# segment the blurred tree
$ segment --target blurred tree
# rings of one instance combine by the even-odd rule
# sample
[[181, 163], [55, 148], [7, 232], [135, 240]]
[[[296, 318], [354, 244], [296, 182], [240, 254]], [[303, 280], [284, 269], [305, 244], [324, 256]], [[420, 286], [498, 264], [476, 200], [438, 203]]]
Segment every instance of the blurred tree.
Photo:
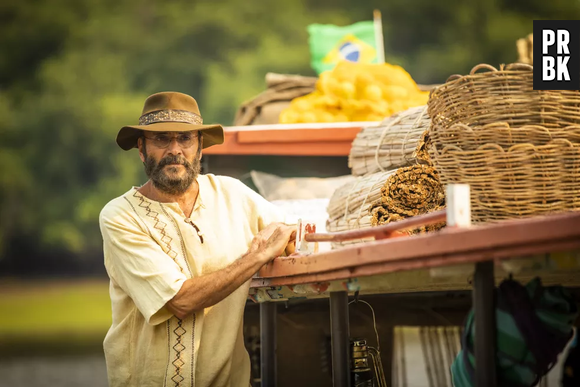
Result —
[[[124, 152], [116, 147], [115, 136], [121, 125], [137, 122], [145, 96], [158, 91], [171, 90], [185, 92], [198, 98], [205, 122], [230, 123], [239, 104], [264, 90], [264, 75], [269, 71], [310, 75], [307, 25], [315, 22], [342, 25], [372, 18], [372, 9], [379, 8], [383, 14], [386, 58], [389, 62], [403, 65], [419, 83], [441, 83], [452, 73], [467, 73], [474, 65], [483, 62], [494, 64], [509, 63], [517, 58], [515, 40], [532, 32], [532, 20], [541, 18], [572, 19], [580, 17], [580, 3], [558, 0], [550, 2], [514, 0], [451, 1], [403, 0], [354, 2], [346, 0], [297, 0], [269, 3], [257, 0], [236, 1], [232, 0], [125, 0], [33, 0], [29, 1], [5, 0], [0, 5], [0, 167], [0, 271], [25, 272], [32, 265], [60, 263], [63, 268], [90, 256], [99, 258], [101, 239], [97, 221], [99, 212], [107, 201], [144, 181], [143, 169], [136, 152]], [[44, 260], [46, 256], [57, 257], [50, 261]]]

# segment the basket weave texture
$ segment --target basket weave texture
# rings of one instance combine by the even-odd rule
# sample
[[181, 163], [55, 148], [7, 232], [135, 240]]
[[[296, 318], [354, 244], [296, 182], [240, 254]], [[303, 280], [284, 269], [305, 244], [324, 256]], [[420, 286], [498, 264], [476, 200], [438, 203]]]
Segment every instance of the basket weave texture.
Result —
[[547, 91], [533, 90], [533, 75], [531, 65], [514, 64], [498, 70], [488, 65], [477, 65], [468, 76], [453, 76], [443, 85], [433, 91], [428, 104], [431, 120], [429, 154], [443, 184], [469, 184], [471, 188], [472, 221], [487, 222], [580, 209], [580, 91]]
[[432, 90], [428, 104], [428, 112], [432, 120], [431, 137], [436, 142], [440, 132], [458, 123], [465, 124], [475, 129], [491, 123], [506, 122], [512, 127], [520, 127], [526, 125], [538, 125], [551, 129], [557, 129], [580, 123], [580, 93], [576, 91], [533, 90], [533, 69], [531, 65], [516, 63], [497, 69], [489, 65], [483, 64], [474, 67], [468, 76], [452, 75], [446, 83]]

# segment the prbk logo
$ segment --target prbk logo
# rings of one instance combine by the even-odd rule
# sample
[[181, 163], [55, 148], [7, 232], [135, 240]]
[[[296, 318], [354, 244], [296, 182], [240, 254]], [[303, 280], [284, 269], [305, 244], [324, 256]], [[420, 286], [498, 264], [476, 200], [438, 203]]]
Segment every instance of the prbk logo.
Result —
[[580, 90], [580, 21], [566, 20], [543, 20], [533, 22], [533, 33], [535, 41], [533, 47], [533, 60], [534, 64], [533, 85], [534, 90]]

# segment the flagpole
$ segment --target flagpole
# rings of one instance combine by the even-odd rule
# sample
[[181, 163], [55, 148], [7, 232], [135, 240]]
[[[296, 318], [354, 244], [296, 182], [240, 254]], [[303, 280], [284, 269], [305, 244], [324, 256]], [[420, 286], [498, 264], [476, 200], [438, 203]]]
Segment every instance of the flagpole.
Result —
[[384, 50], [383, 32], [382, 25], [382, 19], [380, 10], [375, 9], [373, 12], [373, 18], [375, 37], [378, 63], [385, 63]]

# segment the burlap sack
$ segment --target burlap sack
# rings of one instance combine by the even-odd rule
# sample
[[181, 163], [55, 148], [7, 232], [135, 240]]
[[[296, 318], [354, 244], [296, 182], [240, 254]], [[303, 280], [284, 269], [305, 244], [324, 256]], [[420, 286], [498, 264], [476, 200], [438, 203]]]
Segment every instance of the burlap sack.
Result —
[[277, 124], [279, 121], [279, 116], [281, 111], [288, 107], [292, 99], [303, 96], [310, 93], [315, 90], [316, 77], [307, 77], [296, 75], [289, 75], [272, 73], [268, 73], [265, 78], [267, 87], [265, 91], [254, 98], [242, 104], [238, 110], [234, 122], [235, 126]]

